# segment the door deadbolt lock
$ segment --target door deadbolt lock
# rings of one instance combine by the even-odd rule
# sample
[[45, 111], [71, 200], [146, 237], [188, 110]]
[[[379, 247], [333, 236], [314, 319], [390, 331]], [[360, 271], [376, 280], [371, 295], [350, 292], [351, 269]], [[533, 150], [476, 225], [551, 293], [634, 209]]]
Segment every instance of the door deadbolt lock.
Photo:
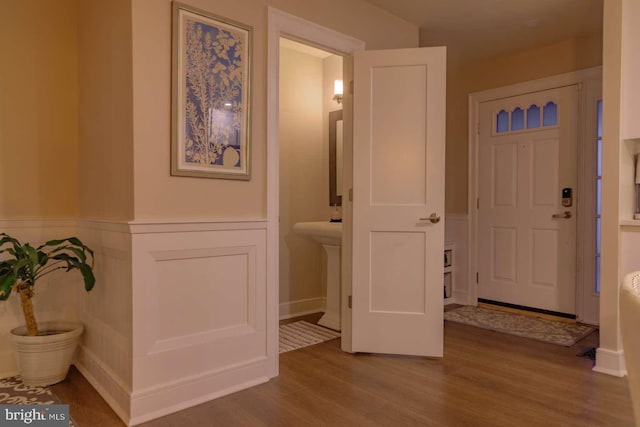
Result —
[[563, 189], [562, 190], [562, 206], [565, 207], [571, 207], [573, 204], [572, 188], [565, 188]]

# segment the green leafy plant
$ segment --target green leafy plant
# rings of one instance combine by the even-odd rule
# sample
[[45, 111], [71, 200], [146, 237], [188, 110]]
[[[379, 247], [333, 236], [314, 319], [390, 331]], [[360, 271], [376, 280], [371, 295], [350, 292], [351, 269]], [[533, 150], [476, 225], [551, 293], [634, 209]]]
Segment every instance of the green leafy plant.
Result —
[[38, 328], [33, 308], [34, 286], [39, 279], [57, 270], [63, 269], [67, 271], [79, 270], [83, 278], [85, 290], [89, 291], [94, 288], [95, 280], [93, 272], [93, 264], [94, 260], [93, 251], [78, 239], [74, 237], [58, 240], [51, 240], [36, 248], [27, 243], [22, 244], [16, 239], [5, 233], [0, 233], [0, 296], [0, 300], [7, 300], [13, 291], [20, 295], [22, 308], [29, 336], [38, 336]]

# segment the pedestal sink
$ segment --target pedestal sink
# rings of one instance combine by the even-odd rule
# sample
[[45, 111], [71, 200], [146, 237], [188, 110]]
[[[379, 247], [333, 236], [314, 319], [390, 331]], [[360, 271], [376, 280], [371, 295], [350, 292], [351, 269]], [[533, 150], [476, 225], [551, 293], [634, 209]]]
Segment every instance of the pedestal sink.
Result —
[[293, 231], [297, 234], [311, 239], [321, 244], [327, 256], [327, 300], [325, 313], [318, 323], [321, 325], [337, 331], [341, 330], [341, 306], [340, 302], [341, 294], [341, 251], [342, 223], [335, 223], [324, 221], [322, 222], [304, 222], [296, 223], [293, 227]]

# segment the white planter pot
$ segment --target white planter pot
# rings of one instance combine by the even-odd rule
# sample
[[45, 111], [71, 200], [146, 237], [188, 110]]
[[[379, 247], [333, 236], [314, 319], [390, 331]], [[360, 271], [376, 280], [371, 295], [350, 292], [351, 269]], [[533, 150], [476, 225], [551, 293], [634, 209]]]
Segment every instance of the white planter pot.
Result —
[[63, 380], [66, 376], [78, 342], [83, 330], [82, 324], [67, 322], [43, 322], [38, 325], [40, 336], [28, 336], [26, 326], [21, 326], [11, 330], [11, 337], [16, 353], [19, 371], [23, 381], [26, 385], [43, 386], [54, 384]]

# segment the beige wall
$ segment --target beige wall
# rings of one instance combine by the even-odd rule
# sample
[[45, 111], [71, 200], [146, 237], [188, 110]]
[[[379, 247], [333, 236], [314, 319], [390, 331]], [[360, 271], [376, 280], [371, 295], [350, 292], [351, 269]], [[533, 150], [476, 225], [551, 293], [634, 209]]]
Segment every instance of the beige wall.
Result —
[[215, 2], [211, 1], [191, 1], [191, 5], [252, 26], [254, 31], [252, 56], [253, 68], [251, 95], [251, 182], [202, 178], [170, 177], [170, 168], [171, 36], [171, 2], [167, 0], [138, 0], [133, 3], [133, 59], [134, 99], [135, 215], [136, 219], [163, 218], [254, 218], [266, 216], [266, 110], [266, 39], [261, 35], [266, 34], [266, 22], [263, 9], [253, 1], [249, 0]]
[[295, 223], [306, 221], [329, 221], [332, 209], [329, 204], [329, 169], [328, 116], [330, 111], [340, 110], [341, 106], [332, 100], [334, 79], [342, 79], [342, 57], [335, 55], [322, 59], [282, 47], [280, 54], [280, 85], [279, 134], [280, 164], [279, 170], [280, 186], [279, 190], [280, 216], [280, 302], [289, 302], [326, 296], [324, 262], [325, 256], [319, 244], [296, 235], [291, 229]]
[[280, 49], [279, 163], [279, 183], [280, 280], [280, 302], [287, 302], [319, 297], [323, 296], [322, 267], [322, 249], [320, 245], [308, 239], [296, 235], [291, 229], [296, 222], [326, 220], [326, 209], [328, 194], [325, 170], [329, 164], [324, 160], [323, 121], [323, 59], [285, 48]]
[[[338, 55], [332, 55], [323, 59], [323, 86], [322, 90], [323, 110], [323, 138], [325, 145], [325, 149], [323, 153], [323, 160], [327, 166], [324, 170], [323, 181], [327, 182], [325, 204], [325, 218], [330, 218], [334, 208], [330, 205], [329, 186], [329, 113], [333, 111], [342, 110], [342, 105], [333, 100], [334, 90], [334, 80], [343, 80], [343, 57]], [[341, 207], [337, 207], [338, 212], [342, 212]]]
[[[604, 1], [603, 103], [603, 141], [602, 216], [600, 319], [600, 349], [616, 352], [622, 348], [619, 323], [619, 291], [621, 276], [620, 268], [621, 262], [619, 215], [620, 203], [620, 175], [621, 156], [626, 153], [621, 152], [621, 93], [623, 89], [621, 84], [622, 68], [622, 1]], [[597, 367], [604, 363], [598, 354]]]
[[85, 218], [127, 220], [133, 218], [133, 144], [131, 56], [131, 0], [114, 0], [106, 2], [99, 0], [81, 0], [79, 4], [79, 56], [78, 60], [79, 78], [80, 190], [80, 215]]
[[320, 1], [298, 0], [267, 0], [264, 4], [316, 23], [354, 37], [366, 42], [366, 50], [417, 47], [419, 38], [418, 27], [363, 0], [324, 0]]
[[[133, 219], [133, 106], [131, 28], [131, 0], [80, 0], [78, 6], [79, 24], [77, 28], [78, 36], [80, 170], [80, 220], [91, 219], [113, 221], [127, 221]], [[131, 236], [122, 228], [115, 232], [102, 229], [97, 223], [80, 221], [76, 232], [95, 252], [95, 264], [96, 286], [90, 294], [82, 293], [77, 309], [85, 330], [76, 358], [76, 365], [98, 388], [117, 413], [125, 420], [129, 409], [129, 396], [132, 386], [132, 329]]]
[[267, 6], [272, 6], [364, 40], [369, 48], [416, 47], [418, 38], [418, 28], [360, 0], [311, 2], [303, 0], [276, 1], [254, 0], [194, 0], [187, 2], [198, 8], [253, 26], [253, 36], [251, 112], [251, 157], [252, 179], [248, 182], [214, 179], [171, 177], [169, 173], [171, 59], [171, 5], [169, 0], [136, 0], [133, 4], [133, 63], [134, 101], [135, 215], [135, 219], [162, 218], [262, 218], [266, 216], [266, 203], [267, 59]]
[[3, 1], [0, 16], [0, 111], [0, 218], [12, 218], [75, 217], [78, 210], [78, 153], [77, 114], [78, 110], [77, 61], [77, 13], [75, 0]]
[[458, 68], [448, 70], [447, 95], [447, 136], [446, 159], [446, 213], [467, 214], [468, 160], [468, 97], [470, 93], [509, 85], [600, 65], [602, 64], [602, 38], [600, 33], [587, 36], [566, 40], [557, 43], [520, 52], [507, 56], [481, 62], [466, 64]]

